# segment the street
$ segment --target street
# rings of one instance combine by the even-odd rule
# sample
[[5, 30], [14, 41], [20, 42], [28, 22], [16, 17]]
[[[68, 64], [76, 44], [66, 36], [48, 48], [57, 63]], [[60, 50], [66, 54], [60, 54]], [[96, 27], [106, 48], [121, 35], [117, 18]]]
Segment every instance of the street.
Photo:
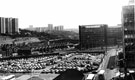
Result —
[[116, 56], [116, 49], [110, 49], [112, 50], [107, 51], [107, 55], [105, 56], [101, 65], [99, 69], [100, 70], [105, 70], [105, 80], [109, 80], [116, 75], [117, 70], [116, 67], [116, 62], [115, 64], [116, 60], [115, 62], [116, 58], [115, 60]]

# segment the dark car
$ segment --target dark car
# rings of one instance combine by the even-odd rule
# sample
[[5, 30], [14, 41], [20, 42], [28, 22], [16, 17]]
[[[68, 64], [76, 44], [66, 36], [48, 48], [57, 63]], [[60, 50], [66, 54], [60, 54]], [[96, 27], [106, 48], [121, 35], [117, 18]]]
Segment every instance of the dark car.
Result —
[[100, 74], [98, 74], [98, 80], [105, 80], [105, 79], [104, 75]]
[[96, 74], [99, 73], [95, 70], [91, 72], [94, 74]]
[[110, 68], [111, 70], [114, 69], [114, 66], [111, 66]]

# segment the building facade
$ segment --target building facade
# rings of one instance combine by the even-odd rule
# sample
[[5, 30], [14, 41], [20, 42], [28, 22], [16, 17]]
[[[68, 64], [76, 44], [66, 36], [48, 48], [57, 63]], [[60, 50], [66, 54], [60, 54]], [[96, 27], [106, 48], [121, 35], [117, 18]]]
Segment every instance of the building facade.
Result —
[[135, 18], [134, 20], [135, 16], [135, 13], [134, 15], [135, 11], [135, 7], [134, 9], [135, 6], [133, 5], [127, 5], [129, 6], [124, 6], [123, 8], [122, 15], [122, 19], [123, 33], [123, 49], [125, 61], [126, 64], [125, 65], [126, 68], [135, 68]]
[[100, 47], [105, 46], [106, 43], [107, 45], [107, 46], [122, 45], [122, 27], [120, 26], [111, 26], [111, 27], [104, 24], [105, 25], [100, 25], [101, 24], [97, 25], [87, 25], [79, 26], [79, 32], [80, 46], [81, 48], [85, 48]]
[[107, 38], [108, 46], [118, 45], [122, 45], [122, 41], [123, 43], [122, 38], [122, 27], [120, 26], [110, 26], [112, 27], [108, 27], [107, 30]]
[[96, 47], [104, 47], [107, 43], [107, 37], [106, 39], [107, 35], [107, 29], [108, 25], [104, 24], [99, 24], [97, 25], [83, 25], [79, 26], [79, 33], [80, 47], [82, 50], [83, 48], [86, 49]]

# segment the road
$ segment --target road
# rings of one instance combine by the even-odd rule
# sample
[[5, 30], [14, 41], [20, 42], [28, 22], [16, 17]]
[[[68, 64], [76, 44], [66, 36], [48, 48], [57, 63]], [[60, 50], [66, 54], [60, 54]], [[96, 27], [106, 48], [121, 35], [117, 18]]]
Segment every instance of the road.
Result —
[[[112, 49], [108, 51], [107, 52], [107, 53], [103, 60], [102, 64], [100, 66], [99, 70], [105, 70], [105, 80], [109, 80], [116, 75], [116, 71], [117, 73], [118, 71], [116, 67], [116, 58], [115, 60], [116, 56], [116, 52], [117, 54], [116, 49]], [[112, 67], [115, 69], [110, 69]]]

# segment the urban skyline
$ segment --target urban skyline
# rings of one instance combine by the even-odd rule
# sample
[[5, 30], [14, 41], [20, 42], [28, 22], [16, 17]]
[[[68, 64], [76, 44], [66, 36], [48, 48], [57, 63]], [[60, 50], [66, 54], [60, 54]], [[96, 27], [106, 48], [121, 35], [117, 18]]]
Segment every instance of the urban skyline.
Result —
[[[3, 80], [135, 80], [135, 5], [134, 0], [101, 0], [71, 0], [67, 1], [67, 0], [61, 1], [63, 0], [43, 0], [38, 1], [36, 0], [27, 0], [22, 1], [12, 0], [10, 3], [10, 0], [5, 0], [5, 2], [3, 1], [0, 6], [1, 11], [0, 18], [0, 79]], [[8, 9], [6, 5], [10, 6]]]
[[55, 26], [52, 24], [48, 24], [48, 26], [44, 27], [34, 27], [33, 25], [29, 25], [29, 27], [28, 28], [24, 28], [27, 30], [41, 32], [50, 31], [54, 31], [52, 30], [57, 31], [63, 31], [64, 30], [64, 26], [63, 25]]
[[[124, 5], [128, 4], [128, 0], [110, 0], [112, 1], [105, 0], [99, 1], [101, 0], [96, 0], [92, 1], [88, 0], [84, 1], [83, 0], [75, 1], [77, 0], [71, 1], [72, 0], [64, 1], [60, 0], [54, 1], [53, 0], [49, 1], [45, 0], [37, 1], [38, 0], [30, 1], [32, 0], [27, 1], [23, 0], [24, 1], [11, 0], [13, 1], [5, 0], [4, 1], [0, 1], [2, 4], [1, 6], [0, 4], [1, 13], [1, 17], [15, 17], [19, 18], [19, 28], [26, 28], [30, 25], [39, 26], [46, 26], [47, 24], [60, 25], [58, 24], [64, 25], [65, 29], [74, 28], [78, 28], [79, 25], [92, 24], [97, 24], [95, 23], [102, 24], [107, 24], [110, 26], [114, 26], [121, 23], [121, 11], [122, 11], [121, 7]], [[2, 6], [6, 5], [5, 4], [11, 7], [5, 7], [3, 8]], [[13, 11], [10, 11], [11, 9]], [[9, 13], [10, 12], [10, 15]]]

